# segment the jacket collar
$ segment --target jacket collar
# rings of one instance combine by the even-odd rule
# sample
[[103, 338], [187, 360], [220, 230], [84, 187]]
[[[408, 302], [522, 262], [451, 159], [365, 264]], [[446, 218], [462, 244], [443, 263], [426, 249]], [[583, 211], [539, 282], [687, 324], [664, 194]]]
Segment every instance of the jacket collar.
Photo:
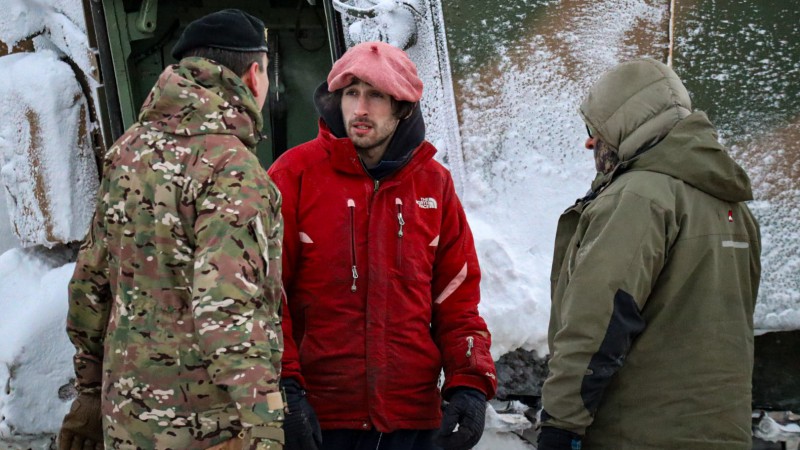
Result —
[[[346, 137], [342, 138], [336, 137], [321, 117], [319, 121], [319, 131], [317, 139], [330, 155], [334, 170], [352, 175], [371, 177], [363, 165], [351, 140]], [[385, 178], [387, 182], [402, 180], [415, 171], [432, 158], [436, 152], [435, 146], [426, 141], [422, 141], [419, 145], [411, 150], [406, 164]]]

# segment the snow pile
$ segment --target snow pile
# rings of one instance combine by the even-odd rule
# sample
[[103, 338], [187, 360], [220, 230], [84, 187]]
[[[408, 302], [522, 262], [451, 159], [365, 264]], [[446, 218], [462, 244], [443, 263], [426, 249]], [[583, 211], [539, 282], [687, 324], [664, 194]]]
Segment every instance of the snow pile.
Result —
[[49, 254], [21, 249], [14, 249], [0, 255], [0, 312], [0, 328], [3, 334], [3, 343], [0, 350], [0, 439], [23, 440], [58, 431], [64, 414], [68, 411], [71, 398], [59, 390], [74, 378], [71, 361], [74, 350], [65, 332], [67, 305], [66, 287], [74, 269], [74, 264], [65, 264], [66, 257], [57, 253]]
[[[5, 82], [0, 85], [0, 108], [5, 114], [5, 119], [0, 124], [0, 179], [5, 189], [8, 211], [14, 225], [14, 231], [24, 246], [43, 245], [50, 247], [58, 243], [80, 241], [86, 234], [94, 209], [97, 186], [97, 169], [88, 133], [89, 128], [88, 106], [73, 72], [69, 65], [59, 60], [57, 54], [49, 50], [32, 53], [17, 53], [0, 58], [0, 76]], [[42, 86], [48, 86], [47, 92], [43, 94]]]
[[754, 430], [754, 436], [764, 441], [773, 442], [783, 442], [783, 448], [790, 449], [796, 449], [800, 448], [800, 424], [797, 423], [797, 418], [795, 415], [795, 422], [781, 423], [766, 414], [760, 418]]
[[[74, 394], [71, 382], [74, 375], [71, 360], [74, 350], [66, 335], [67, 285], [74, 269], [73, 252], [62, 245], [50, 251], [46, 247], [82, 240], [93, 214], [97, 185], [97, 170], [90, 137], [91, 127], [87, 95], [95, 97], [97, 73], [92, 64], [80, 0], [21, 1], [4, 0], [0, 24], [0, 47], [28, 51], [0, 57], [0, 107], [5, 115], [0, 125], [0, 295], [0, 328], [3, 338], [0, 356], [0, 449], [48, 449]], [[82, 85], [93, 92], [84, 92]]]
[[19, 246], [19, 243], [12, 231], [11, 220], [7, 213], [5, 189], [0, 189], [0, 254], [12, 248]]
[[510, 450], [525, 450], [536, 449], [533, 445], [522, 439], [522, 435], [530, 429], [532, 425], [528, 419], [523, 415], [525, 409], [524, 405], [520, 411], [504, 411], [500, 415], [491, 404], [487, 408], [485, 426], [485, 431], [479, 443], [475, 446], [474, 450], [495, 450], [499, 449]]

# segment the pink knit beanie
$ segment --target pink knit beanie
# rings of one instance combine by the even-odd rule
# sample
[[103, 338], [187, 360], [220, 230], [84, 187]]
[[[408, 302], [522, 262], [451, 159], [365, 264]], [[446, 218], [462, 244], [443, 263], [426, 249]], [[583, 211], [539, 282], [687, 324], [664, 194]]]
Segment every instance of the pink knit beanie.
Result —
[[417, 70], [415, 65], [403, 50], [383, 42], [364, 42], [349, 49], [333, 66], [327, 78], [328, 90], [332, 92], [349, 86], [352, 82], [353, 78], [357, 78], [390, 95], [397, 101], [418, 102], [422, 95], [423, 85], [417, 74]]

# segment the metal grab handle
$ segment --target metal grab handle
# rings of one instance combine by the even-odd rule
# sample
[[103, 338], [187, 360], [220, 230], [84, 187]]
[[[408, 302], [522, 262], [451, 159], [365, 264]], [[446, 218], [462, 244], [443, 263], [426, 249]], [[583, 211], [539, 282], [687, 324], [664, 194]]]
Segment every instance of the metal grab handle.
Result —
[[353, 17], [360, 18], [375, 18], [378, 14], [377, 5], [370, 8], [362, 8], [356, 7], [352, 5], [347, 4], [339, 0], [332, 0], [332, 4], [334, 9], [340, 13]]
[[142, 4], [141, 8], [138, 12], [136, 20], [136, 28], [143, 33], [152, 33], [156, 30], [158, 0], [145, 0]]
[[[345, 14], [352, 17], [365, 19], [377, 17], [381, 12], [389, 10], [387, 10], [378, 4], [367, 8], [363, 8], [348, 4], [341, 0], [332, 0], [332, 4], [334, 9], [342, 14]], [[409, 3], [400, 0], [397, 5], [405, 8], [411, 11], [415, 15], [419, 17], [423, 16], [422, 12]]]

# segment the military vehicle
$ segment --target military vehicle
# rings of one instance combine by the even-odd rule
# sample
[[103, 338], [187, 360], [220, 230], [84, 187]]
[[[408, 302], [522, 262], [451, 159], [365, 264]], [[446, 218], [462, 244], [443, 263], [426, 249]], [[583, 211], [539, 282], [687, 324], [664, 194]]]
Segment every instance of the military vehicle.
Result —
[[[440, 2], [415, 0], [367, 3], [362, 6], [339, 0], [300, 0], [178, 1], [160, 2], [156, 0], [133, 1], [115, 0], [99, 2], [86, 0], [85, 4], [91, 28], [89, 35], [90, 45], [98, 49], [98, 63], [101, 75], [99, 114], [102, 124], [103, 143], [107, 146], [135, 120], [140, 106], [165, 65], [175, 62], [169, 52], [182, 31], [189, 22], [213, 11], [226, 8], [240, 8], [264, 20], [268, 30], [270, 90], [269, 102], [264, 108], [266, 140], [258, 148], [259, 158], [266, 167], [285, 150], [316, 136], [316, 112], [312, 103], [312, 92], [326, 76], [331, 66], [355, 40], [379, 39], [415, 53], [425, 52], [434, 56], [436, 65], [420, 67], [421, 76], [426, 84], [425, 102], [450, 102], [447, 109], [452, 114], [440, 114], [434, 122], [434, 132], [447, 129], [458, 131], [449, 76], [449, 64], [443, 38]], [[439, 82], [443, 72], [448, 75]]]

